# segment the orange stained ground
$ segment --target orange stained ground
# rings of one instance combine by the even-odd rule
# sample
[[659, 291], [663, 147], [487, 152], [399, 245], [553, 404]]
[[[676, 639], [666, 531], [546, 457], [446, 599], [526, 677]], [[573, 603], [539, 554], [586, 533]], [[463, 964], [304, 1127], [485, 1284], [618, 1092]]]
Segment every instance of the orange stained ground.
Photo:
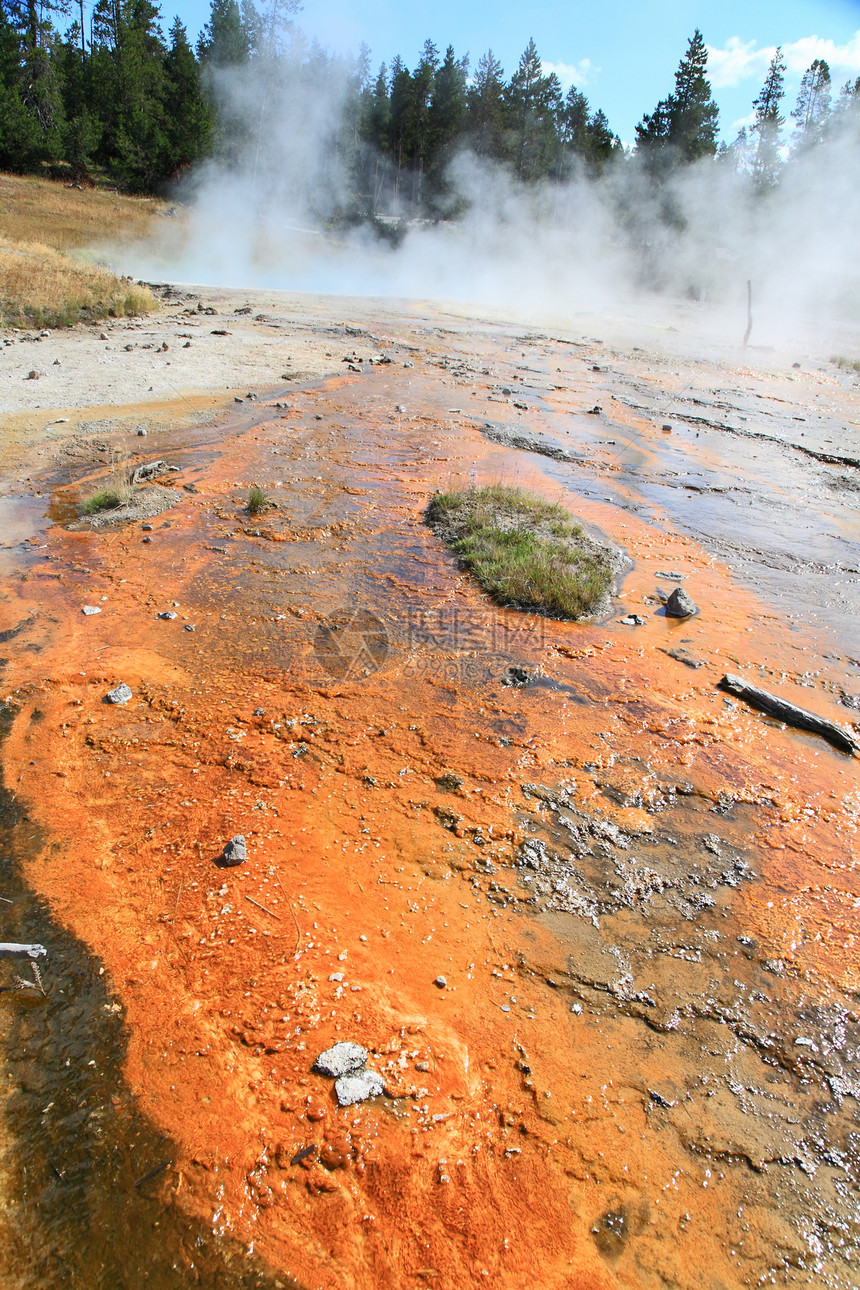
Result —
[[[642, 1091], [665, 1071], [658, 1037], [633, 1036], [634, 1024], [571, 1012], [569, 997], [518, 966], [562, 963], [565, 951], [548, 925], [489, 899], [486, 878], [473, 883], [477, 828], [483, 857], [507, 865], [521, 836], [521, 782], [575, 782], [576, 805], [630, 827], [650, 828], [646, 811], [608, 803], [585, 768], [642, 763], [659, 782], [690, 781], [705, 795], [759, 803], [755, 838], [763, 879], [734, 893], [733, 917], [820, 989], [860, 987], [855, 948], [860, 890], [848, 858], [856, 834], [843, 800], [857, 789], [855, 765], [812, 737], [781, 732], [714, 689], [723, 672], [761, 661], [791, 677], [814, 665], [828, 675], [820, 641], [789, 626], [663, 515], [646, 520], [605, 501], [579, 499], [576, 511], [631, 555], [622, 605], [647, 617], [643, 628], [546, 622], [491, 608], [422, 522], [433, 488], [506, 478], [558, 499], [558, 488], [528, 460], [445, 418], [445, 392], [430, 380], [398, 419], [377, 374], [296, 394], [290, 414], [224, 429], [216, 443], [159, 447], [194, 487], [144, 535], [139, 526], [88, 532], [52, 527], [35, 541], [2, 606], [2, 628], [32, 619], [10, 643], [4, 684], [19, 711], [5, 749], [7, 786], [26, 801], [47, 842], [27, 876], [59, 920], [97, 954], [128, 1020], [127, 1080], [142, 1109], [177, 1145], [164, 1199], [249, 1244], [270, 1267], [308, 1287], [581, 1287], [742, 1285], [725, 1240], [738, 1198], [731, 1180], [713, 1187], [673, 1134], [652, 1131]], [[332, 679], [313, 656], [314, 630], [329, 610], [356, 598], [385, 621], [391, 646], [381, 670]], [[341, 1038], [366, 1045], [388, 1097], [343, 1111], [311, 1066], [318, 1053]], [[676, 624], [641, 606], [664, 568], [688, 571], [701, 616]], [[519, 662], [570, 690], [500, 688], [486, 677]], [[602, 1214], [619, 1211], [637, 1238], [619, 1251], [592, 1235]], [[249, 482], [264, 483], [280, 507], [253, 521], [241, 513]], [[223, 842], [243, 832], [250, 857], [241, 869], [215, 867]], [[664, 653], [681, 640], [707, 663], [691, 672]], [[106, 706], [104, 693], [122, 679], [134, 690], [127, 707]], [[826, 691], [807, 690], [805, 705], [840, 719]], [[447, 771], [463, 778], [459, 792], [444, 792], [435, 781]], [[456, 815], [446, 829], [433, 809]], [[156, 618], [176, 602], [177, 619]]]

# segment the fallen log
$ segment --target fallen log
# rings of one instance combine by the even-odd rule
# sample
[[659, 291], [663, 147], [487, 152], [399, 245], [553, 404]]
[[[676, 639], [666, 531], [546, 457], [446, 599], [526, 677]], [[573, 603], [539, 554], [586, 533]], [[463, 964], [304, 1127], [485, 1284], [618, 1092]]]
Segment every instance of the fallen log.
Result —
[[0, 943], [0, 958], [26, 958], [35, 959], [47, 954], [46, 948], [40, 944], [10, 943]]
[[742, 699], [753, 707], [787, 724], [821, 736], [843, 751], [853, 753], [860, 751], [860, 741], [849, 731], [840, 725], [749, 684], [741, 678], [727, 673], [719, 683], [720, 687]]

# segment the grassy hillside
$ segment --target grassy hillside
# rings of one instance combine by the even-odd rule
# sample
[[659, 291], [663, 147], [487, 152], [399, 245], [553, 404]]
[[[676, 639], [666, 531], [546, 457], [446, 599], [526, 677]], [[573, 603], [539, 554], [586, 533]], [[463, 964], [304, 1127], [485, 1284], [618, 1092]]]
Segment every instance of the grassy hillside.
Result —
[[39, 178], [0, 174], [0, 324], [10, 326], [63, 326], [104, 317], [143, 314], [158, 306], [151, 292], [86, 259], [83, 250], [107, 242], [122, 245], [147, 236], [158, 226], [167, 206], [156, 199], [128, 197], [97, 189], [68, 187], [65, 183]]

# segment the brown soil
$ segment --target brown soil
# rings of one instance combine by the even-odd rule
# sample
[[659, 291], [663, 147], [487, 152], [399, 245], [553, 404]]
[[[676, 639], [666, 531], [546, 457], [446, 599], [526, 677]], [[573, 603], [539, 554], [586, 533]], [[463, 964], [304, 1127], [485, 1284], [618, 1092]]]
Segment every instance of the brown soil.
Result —
[[[838, 623], [792, 620], [779, 579], [758, 588], [741, 510], [731, 536], [682, 518], [664, 481], [705, 471], [709, 484], [778, 495], [787, 524], [819, 507], [818, 494], [745, 454], [745, 441], [675, 418], [671, 445], [640, 392], [663, 398], [673, 369], [681, 392], [731, 384], [741, 397], [806, 399], [773, 358], [753, 369], [613, 350], [611, 376], [591, 374], [608, 347], [480, 323], [387, 315], [385, 337], [317, 337], [317, 359], [344, 374], [269, 397], [288, 409], [243, 404], [212, 425], [189, 422], [139, 446], [177, 466], [182, 500], [157, 520], [147, 545], [138, 525], [97, 533], [66, 528], [82, 486], [97, 483], [126, 427], [85, 440], [70, 484], [63, 439], [20, 442], [31, 472], [14, 543], [1, 552], [6, 579], [0, 628], [22, 628], [3, 645], [13, 723], [5, 747], [5, 782], [43, 832], [44, 845], [24, 863], [28, 883], [101, 964], [128, 1026], [123, 1078], [138, 1110], [173, 1145], [153, 1192], [170, 1212], [253, 1249], [273, 1283], [317, 1287], [712, 1287], [850, 1284], [859, 1221], [849, 1182], [857, 1149], [851, 1053], [856, 1044], [858, 880], [849, 858], [859, 810], [857, 762], [728, 700], [715, 686], [727, 668], [847, 725], [860, 678]], [[560, 501], [634, 560], [611, 618], [599, 624], [562, 624], [491, 607], [422, 521], [432, 490], [504, 481]], [[387, 1085], [384, 1098], [342, 1111], [312, 1061], [340, 1038], [364, 1043]], [[486, 419], [521, 423], [586, 457], [586, 467], [492, 443], [480, 430]], [[676, 570], [702, 611], [693, 621], [667, 620], [655, 590]], [[826, 377], [831, 415], [856, 418], [856, 389]], [[249, 862], [236, 870], [216, 866], [223, 842], [240, 831], [248, 838]], [[243, 509], [251, 482], [262, 485], [278, 507], [253, 520]], [[519, 414], [498, 390], [515, 377], [532, 410]], [[347, 644], [333, 652], [323, 629], [333, 613]], [[119, 709], [103, 698], [121, 680], [134, 698]], [[801, 604], [816, 570], [792, 574]], [[392, 365], [342, 364], [384, 350]], [[526, 669], [527, 684], [507, 684], [510, 666]], [[586, 414], [599, 394], [604, 420]]]

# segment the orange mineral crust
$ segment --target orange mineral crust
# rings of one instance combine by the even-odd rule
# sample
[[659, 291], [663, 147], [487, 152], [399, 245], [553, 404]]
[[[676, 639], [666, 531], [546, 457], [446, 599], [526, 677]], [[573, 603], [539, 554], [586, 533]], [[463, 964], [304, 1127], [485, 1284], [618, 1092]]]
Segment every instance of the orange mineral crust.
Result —
[[[848, 726], [834, 698], [845, 678], [819, 623], [799, 627], [651, 497], [638, 511], [610, 444], [576, 467], [486, 436], [477, 421], [450, 410], [452, 378], [429, 340], [396, 412], [401, 385], [384, 368], [292, 393], [288, 411], [259, 408], [218, 429], [159, 441], [176, 502], [142, 526], [46, 527], [12, 561], [0, 625], [11, 627], [3, 686], [15, 717], [4, 748], [5, 782], [40, 828], [44, 845], [26, 863], [26, 878], [57, 919], [97, 957], [127, 1025], [124, 1077], [140, 1111], [174, 1146], [157, 1188], [165, 1204], [252, 1249], [274, 1284], [314, 1287], [732, 1287], [809, 1274], [808, 1284], [849, 1285], [838, 1243], [806, 1240], [802, 1212], [838, 1206], [839, 1165], [814, 1157], [816, 1134], [835, 1161], [849, 1138], [848, 1053], [821, 1045], [836, 1012], [853, 1027], [860, 886], [850, 859], [857, 828], [857, 762], [811, 735], [779, 727], [716, 688], [728, 670]], [[492, 606], [423, 522], [432, 490], [504, 480], [560, 502], [631, 558], [610, 613], [599, 622], [571, 624]], [[345, 1108], [313, 1061], [341, 1040], [365, 1046], [385, 1093]], [[588, 389], [573, 378], [528, 419], [528, 433], [549, 434]], [[656, 592], [666, 571], [679, 575], [703, 612], [683, 621], [665, 617]], [[660, 428], [641, 422], [639, 452], [654, 465], [664, 450]], [[223, 845], [237, 833], [247, 839], [247, 862], [224, 868]], [[54, 489], [53, 513], [68, 518], [81, 484]], [[253, 517], [245, 509], [250, 483], [263, 485], [273, 505]], [[133, 696], [118, 706], [104, 698], [121, 681]], [[493, 394], [487, 378], [472, 372], [468, 389]], [[480, 338], [485, 360], [504, 347], [492, 336]], [[688, 445], [706, 466], [714, 445]]]

